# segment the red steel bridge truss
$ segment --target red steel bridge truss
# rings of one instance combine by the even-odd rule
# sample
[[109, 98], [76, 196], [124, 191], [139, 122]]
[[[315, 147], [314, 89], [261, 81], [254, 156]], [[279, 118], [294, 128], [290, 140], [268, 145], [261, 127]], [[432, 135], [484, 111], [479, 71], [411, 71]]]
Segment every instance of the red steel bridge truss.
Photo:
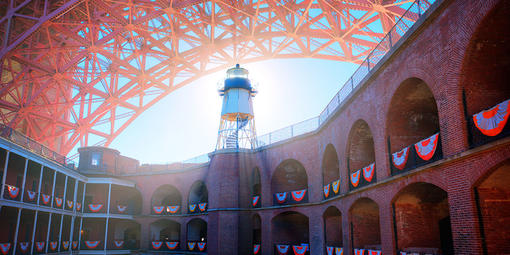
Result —
[[0, 0], [0, 123], [22, 133], [66, 156], [74, 147], [98, 144], [108, 146], [132, 121], [163, 97], [205, 75], [227, 68], [238, 62], [244, 63], [274, 58], [314, 58], [361, 63], [413, 1], [375, 0], [201, 0]]

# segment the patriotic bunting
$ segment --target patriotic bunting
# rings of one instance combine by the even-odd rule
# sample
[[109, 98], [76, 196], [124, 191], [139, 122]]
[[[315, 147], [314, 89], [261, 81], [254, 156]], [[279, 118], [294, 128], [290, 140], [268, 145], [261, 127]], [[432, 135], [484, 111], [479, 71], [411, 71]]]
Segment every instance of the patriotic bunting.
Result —
[[338, 184], [340, 184], [340, 180], [337, 180], [332, 183], [333, 192], [336, 194], [338, 194], [340, 185]]
[[124, 241], [122, 240], [114, 240], [114, 246], [119, 249], [123, 247]]
[[327, 255], [334, 255], [334, 253], [335, 247], [329, 246], [326, 247]]
[[200, 251], [204, 251], [206, 246], [206, 243], [204, 242], [199, 242], [198, 241], [197, 246], [199, 250]]
[[190, 204], [189, 206], [189, 210], [190, 212], [194, 212], [196, 209], [197, 204]]
[[324, 196], [326, 199], [329, 195], [330, 189], [330, 186], [332, 185], [328, 184], [324, 186], [323, 185], [323, 190]]
[[368, 166], [364, 168], [363, 169], [363, 175], [366, 181], [369, 182], [371, 181], [373, 177], [375, 172], [374, 169], [375, 163], [373, 163]]
[[260, 252], [260, 244], [254, 244], [253, 250], [253, 254], [256, 255]]
[[45, 242], [43, 241], [39, 242], [34, 243], [36, 244], [36, 251], [39, 252], [43, 252], [43, 251], [45, 247]]
[[58, 245], [58, 241], [51, 241], [49, 244], [51, 245], [49, 246], [52, 251], [55, 251], [57, 249]]
[[497, 105], [492, 108], [473, 115], [473, 120], [475, 125], [484, 135], [489, 136], [495, 136], [501, 133], [505, 126], [507, 122], [510, 115], [510, 111], [509, 107], [510, 99]]
[[179, 243], [180, 242], [175, 241], [173, 242], [165, 242], [167, 247], [168, 247], [169, 250], [173, 250], [176, 249]]
[[164, 211], [165, 207], [166, 206], [155, 206], [154, 205], [153, 210], [156, 214], [160, 214]]
[[61, 198], [55, 197], [55, 203], [57, 207], [61, 207], [63, 203], [63, 199]]
[[405, 148], [392, 154], [392, 162], [394, 166], [398, 169], [403, 170], [405, 167], [406, 163], [408, 159], [409, 153], [409, 147], [407, 147]]
[[117, 211], [120, 213], [124, 213], [126, 211], [127, 207], [128, 206], [122, 205], [117, 205]]
[[79, 211], [81, 210], [81, 203], [77, 202], [76, 205], [76, 210]]
[[260, 196], [253, 196], [252, 201], [252, 206], [255, 207], [257, 206]]
[[276, 245], [277, 249], [279, 255], [286, 255], [289, 249], [289, 245]]
[[368, 255], [381, 255], [381, 251], [377, 250], [368, 250]]
[[62, 241], [62, 245], [64, 250], [68, 250], [70, 242], [68, 241]]
[[90, 210], [91, 211], [95, 213], [99, 212], [102, 209], [103, 205], [104, 204], [90, 204], [88, 205]]
[[339, 247], [336, 247], [335, 250], [335, 255], [343, 255], [343, 248]]
[[354, 249], [354, 255], [366, 255], [364, 253], [364, 249]]
[[34, 201], [36, 197], [36, 192], [27, 190], [27, 196], [29, 201]]
[[11, 199], [15, 199], [19, 194], [20, 189], [17, 187], [9, 185], [6, 185], [7, 187], [8, 192], [9, 196]]
[[206, 210], [207, 204], [208, 203], [199, 203], [198, 206], [200, 211], [203, 212]]
[[353, 187], [357, 187], [359, 183], [360, 179], [360, 176], [361, 170], [357, 170], [357, 171], [350, 174], [351, 179], [351, 183]]
[[74, 202], [69, 200], [65, 201], [67, 202], [67, 207], [70, 209], [72, 209], [74, 204]]
[[307, 249], [308, 246], [306, 245], [293, 245], [293, 250], [295, 255], [304, 255], [306, 253]]
[[29, 245], [31, 243], [27, 242], [20, 242], [20, 250], [24, 253], [26, 253], [28, 251]]
[[305, 189], [302, 190], [294, 191], [291, 192], [292, 197], [296, 202], [300, 202], [305, 196], [307, 190]]
[[48, 205], [50, 201], [51, 196], [50, 195], [42, 194], [41, 193], [42, 199], [42, 201], [44, 205]]
[[280, 203], [280, 204], [285, 202], [287, 197], [287, 192], [283, 192], [281, 193], [276, 193], [275, 196], [278, 203]]
[[100, 241], [85, 241], [85, 244], [87, 248], [91, 249], [95, 249], [100, 243]]
[[438, 141], [438, 137], [439, 133], [436, 133], [430, 137], [419, 142], [415, 144], [415, 148], [417, 153], [420, 158], [426, 161], [431, 159], [433, 156], [437, 147]]
[[77, 249], [78, 247], [78, 241], [73, 241], [72, 244], [72, 249]]
[[188, 242], [188, 249], [191, 251], [195, 248], [196, 242]]
[[8, 254], [9, 250], [10, 250], [11, 244], [9, 243], [0, 243], [0, 250], [4, 255]]
[[158, 250], [160, 249], [163, 243], [162, 241], [153, 241], [152, 244], [153, 249]]
[[180, 207], [179, 205], [174, 205], [176, 206], [167, 206], [167, 212], [171, 213], [172, 214], [178, 213], [176, 212], [178, 211]]

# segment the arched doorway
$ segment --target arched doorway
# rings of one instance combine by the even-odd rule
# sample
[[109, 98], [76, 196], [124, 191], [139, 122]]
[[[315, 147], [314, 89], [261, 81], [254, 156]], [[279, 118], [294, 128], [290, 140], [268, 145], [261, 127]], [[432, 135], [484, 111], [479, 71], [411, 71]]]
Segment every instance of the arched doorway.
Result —
[[342, 216], [340, 211], [334, 206], [329, 206], [323, 214], [324, 228], [324, 236], [326, 247], [326, 254], [341, 254], [335, 251], [338, 249], [343, 249], [343, 237], [342, 220]]
[[365, 121], [360, 119], [355, 122], [352, 127], [349, 135], [349, 139], [347, 151], [348, 153], [347, 158], [348, 170], [348, 174], [350, 181], [349, 185], [351, 190], [357, 188], [376, 182], [376, 176], [375, 155], [373, 135], [368, 125]]
[[153, 214], [177, 214], [181, 212], [181, 207], [180, 209], [181, 204], [182, 196], [180, 192], [176, 187], [172, 185], [167, 184], [161, 186], [157, 188], [153, 194], [151, 199], [152, 211]]
[[[279, 214], [272, 219], [271, 222], [272, 231], [271, 231], [275, 254], [292, 254], [292, 250], [296, 249], [300, 250], [305, 249], [309, 250], [309, 221], [308, 217], [298, 212], [288, 211]], [[287, 253], [283, 252], [287, 250]]]
[[411, 253], [438, 254], [453, 254], [453, 245], [450, 221], [448, 200], [446, 191], [432, 184], [419, 182], [411, 184], [402, 189], [394, 198], [393, 207], [397, 239], [397, 246], [400, 251]]
[[323, 189], [323, 197], [326, 199], [338, 195], [340, 192], [340, 181], [339, 166], [339, 162], [336, 150], [332, 144], [328, 144], [325, 149], [323, 158], [322, 163]]
[[307, 174], [305, 168], [297, 160], [289, 159], [284, 161], [278, 166], [273, 174], [271, 181], [271, 188], [273, 195], [273, 204], [276, 205], [291, 204], [307, 202], [308, 200], [308, 189]]
[[379, 213], [379, 206], [372, 200], [368, 198], [360, 198], [351, 206], [350, 211], [351, 233], [351, 240], [353, 249], [364, 249], [381, 250], [380, 226]]
[[200, 181], [196, 181], [191, 187], [189, 194], [188, 201], [188, 209], [189, 213], [202, 213], [206, 211], [207, 210], [208, 196], [208, 190], [204, 182]]
[[261, 181], [260, 172], [258, 167], [255, 167], [252, 172], [251, 177], [251, 185], [252, 203], [252, 207], [260, 207], [261, 205]]
[[206, 251], [207, 237], [207, 222], [201, 219], [196, 218], [188, 222], [187, 227], [187, 250], [192, 251], [202, 251], [200, 252]]

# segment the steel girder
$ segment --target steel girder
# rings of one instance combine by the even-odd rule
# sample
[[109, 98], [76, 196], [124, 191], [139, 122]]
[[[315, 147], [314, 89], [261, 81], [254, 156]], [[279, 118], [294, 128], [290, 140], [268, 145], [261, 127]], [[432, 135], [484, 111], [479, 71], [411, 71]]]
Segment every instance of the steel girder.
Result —
[[0, 75], [1, 79], [0, 98], [0, 121], [65, 155], [75, 147], [95, 144], [108, 145], [136, 118], [160, 99], [179, 88], [207, 74], [224, 69], [236, 63], [244, 63], [274, 58], [316, 58], [360, 63], [403, 13], [410, 1], [372, 0], [303, 0], [299, 1], [273, 0], [213, 0], [209, 1], [187, 0], [10, 0], [0, 2]]

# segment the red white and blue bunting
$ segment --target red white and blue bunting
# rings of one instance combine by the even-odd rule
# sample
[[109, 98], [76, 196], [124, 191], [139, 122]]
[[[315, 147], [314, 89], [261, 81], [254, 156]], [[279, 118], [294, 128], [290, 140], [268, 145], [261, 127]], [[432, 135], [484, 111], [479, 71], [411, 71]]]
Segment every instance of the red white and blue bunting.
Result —
[[323, 186], [323, 191], [325, 199], [326, 198], [328, 198], [330, 191], [330, 186], [331, 186], [328, 182], [328, 184]]
[[79, 211], [81, 210], [81, 203], [77, 202], [76, 205], [76, 210]]
[[475, 125], [478, 129], [483, 134], [487, 136], [495, 136], [501, 133], [505, 126], [507, 122], [510, 115], [510, 111], [509, 107], [510, 99], [497, 105], [492, 108], [473, 115], [473, 120]]
[[85, 241], [85, 243], [86, 247], [90, 249], [94, 249], [97, 248], [100, 243], [99, 239], [98, 241]]
[[307, 190], [305, 189], [301, 189], [303, 190], [293, 191], [292, 190], [291, 195], [294, 201], [298, 202], [302, 201], [305, 196]]
[[408, 159], [409, 153], [409, 147], [406, 147], [399, 151], [392, 154], [392, 162], [394, 166], [398, 169], [402, 170], [404, 169]]
[[363, 174], [364, 178], [367, 182], [371, 182], [371, 181], [373, 178], [375, 171], [374, 172], [375, 167], [375, 163], [373, 163], [368, 166], [364, 168], [363, 169]]
[[188, 248], [190, 251], [194, 250], [195, 246], [196, 246], [196, 242], [188, 242]]
[[357, 187], [359, 183], [360, 179], [360, 176], [361, 170], [358, 170], [350, 174], [351, 183], [353, 187]]
[[206, 242], [199, 242], [198, 241], [197, 246], [199, 250], [200, 251], [204, 251], [206, 247]]
[[6, 185], [7, 187], [8, 192], [9, 196], [11, 199], [15, 199], [19, 194], [20, 189], [17, 187], [10, 185]]
[[117, 211], [120, 213], [124, 213], [126, 211], [127, 207], [126, 205], [117, 205]]
[[365, 255], [364, 252], [366, 250], [362, 249], [354, 249], [354, 255]]
[[189, 207], [189, 211], [191, 212], [195, 212], [197, 205], [198, 204], [190, 204]]
[[39, 252], [43, 252], [43, 251], [45, 247], [45, 242], [43, 241], [38, 242], [34, 243], [36, 244], [36, 251]]
[[52, 251], [55, 251], [57, 249], [58, 245], [58, 241], [52, 241], [48, 244], [50, 244], [49, 246]]
[[343, 248], [341, 247], [336, 247], [335, 250], [335, 255], [343, 255]]
[[334, 255], [334, 253], [335, 247], [329, 246], [326, 247], [327, 255]]
[[158, 250], [160, 249], [163, 243], [162, 241], [153, 241], [152, 244], [153, 249]]
[[335, 180], [337, 181], [332, 182], [332, 188], [334, 193], [337, 194], [338, 194], [340, 185], [338, 184], [340, 184], [340, 180]]
[[293, 245], [293, 250], [295, 255], [304, 255], [306, 252], [308, 248], [308, 245]]
[[37, 192], [36, 194], [36, 192], [27, 190], [27, 196], [29, 201], [34, 201], [36, 197]]
[[91, 211], [95, 213], [99, 212], [102, 209], [103, 205], [104, 204], [90, 204], [88, 205], [90, 210]]
[[55, 197], [55, 203], [57, 207], [61, 207], [63, 204], [63, 199], [58, 197]]
[[175, 205], [173, 206], [167, 206], [167, 212], [173, 214], [177, 213], [180, 207], [179, 205]]
[[153, 210], [156, 214], [160, 214], [164, 211], [165, 207], [166, 206], [155, 206], [154, 205]]
[[260, 198], [260, 196], [253, 196], [252, 199], [252, 206], [255, 207], [256, 207]]
[[260, 244], [254, 244], [253, 250], [253, 254], [256, 255], [260, 252], [260, 246], [261, 248]]
[[4, 255], [8, 254], [9, 251], [11, 246], [11, 243], [0, 243], [0, 250]]
[[70, 242], [68, 241], [62, 241], [62, 246], [64, 250], [68, 250], [69, 248], [69, 246]]
[[78, 247], [78, 241], [72, 241], [72, 249], [77, 249]]
[[368, 250], [368, 255], [381, 255], [381, 251], [379, 250]]
[[281, 204], [285, 202], [287, 197], [287, 192], [283, 192], [279, 193], [276, 193], [275, 195], [277, 202]]
[[417, 153], [420, 158], [426, 161], [431, 159], [435, 153], [437, 146], [439, 133], [436, 133], [430, 137], [423, 140], [415, 144], [415, 148]]
[[66, 203], [67, 203], [67, 207], [70, 209], [72, 209], [74, 205], [74, 202], [69, 200], [67, 200]]
[[343, 255], [343, 248], [341, 247], [327, 246], [327, 255]]
[[41, 195], [43, 204], [46, 205], [48, 205], [50, 201], [51, 197], [50, 195], [42, 194]]
[[29, 244], [31, 243], [27, 242], [20, 242], [19, 245], [20, 246], [20, 250], [24, 253], [28, 252]]
[[180, 242], [175, 241], [171, 242], [166, 241], [168, 242], [165, 242], [166, 245], [169, 250], [173, 250], [177, 248], [179, 243]]
[[114, 240], [114, 246], [119, 249], [122, 248], [124, 244], [124, 240]]
[[279, 255], [285, 255], [287, 254], [289, 249], [289, 245], [276, 245], [277, 251]]
[[205, 212], [205, 211], [207, 207], [207, 203], [199, 203], [198, 205], [199, 209], [201, 212]]

